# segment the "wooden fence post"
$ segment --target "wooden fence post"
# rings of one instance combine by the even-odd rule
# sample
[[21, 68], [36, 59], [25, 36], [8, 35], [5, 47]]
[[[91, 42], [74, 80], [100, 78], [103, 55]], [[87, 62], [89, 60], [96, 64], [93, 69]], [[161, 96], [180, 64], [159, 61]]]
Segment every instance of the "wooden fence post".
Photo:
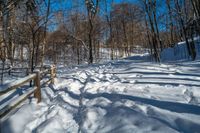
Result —
[[40, 81], [40, 71], [36, 71], [35, 70], [36, 76], [34, 80], [34, 84], [37, 88], [34, 93], [34, 97], [38, 99], [37, 103], [39, 103], [41, 100], [41, 94]]
[[54, 79], [56, 76], [56, 66], [54, 64]]
[[56, 74], [55, 69], [55, 65], [52, 65], [51, 68], [51, 83], [54, 84], [55, 72]]

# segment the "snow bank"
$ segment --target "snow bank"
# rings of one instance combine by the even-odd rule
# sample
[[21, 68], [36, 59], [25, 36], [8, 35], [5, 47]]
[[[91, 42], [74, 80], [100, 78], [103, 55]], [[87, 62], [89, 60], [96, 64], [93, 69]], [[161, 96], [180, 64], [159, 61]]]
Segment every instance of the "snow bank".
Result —
[[[184, 42], [180, 42], [172, 48], [168, 48], [163, 50], [161, 53], [161, 60], [164, 61], [172, 61], [183, 60], [187, 60], [189, 59], [189, 55], [187, 49], [186, 43]], [[200, 59], [200, 37], [196, 37], [195, 39], [194, 37], [195, 44], [195, 48], [197, 53], [197, 57], [195, 58]]]

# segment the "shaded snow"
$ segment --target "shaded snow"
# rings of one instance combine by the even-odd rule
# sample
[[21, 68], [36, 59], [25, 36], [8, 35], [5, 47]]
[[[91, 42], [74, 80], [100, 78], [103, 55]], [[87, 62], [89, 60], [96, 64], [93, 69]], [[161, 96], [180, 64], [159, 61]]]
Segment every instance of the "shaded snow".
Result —
[[[189, 54], [187, 48], [185, 40], [184, 42], [180, 42], [172, 48], [167, 48], [162, 51], [161, 56], [161, 60], [164, 61], [173, 61], [182, 60], [186, 60], [190, 59], [189, 56]], [[197, 54], [196, 59], [200, 59], [200, 37], [195, 37], [194, 40], [195, 44], [196, 54]], [[189, 42], [191, 41], [190, 39]]]

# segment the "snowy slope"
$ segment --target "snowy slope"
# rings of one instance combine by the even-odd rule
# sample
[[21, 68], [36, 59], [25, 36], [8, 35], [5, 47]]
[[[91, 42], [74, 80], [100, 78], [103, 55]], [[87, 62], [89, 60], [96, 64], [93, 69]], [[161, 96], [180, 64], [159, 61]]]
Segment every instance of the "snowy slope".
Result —
[[145, 61], [145, 57], [138, 56], [122, 60], [89, 66], [80, 66], [72, 69], [60, 68], [58, 70], [58, 76], [55, 85], [43, 86], [42, 91], [42, 103], [36, 104], [36, 99], [27, 100], [20, 108], [8, 115], [11, 115], [1, 120], [1, 133], [28, 133], [32, 132], [45, 133], [61, 133], [65, 132], [74, 133], [80, 132], [95, 133], [93, 132], [102, 133], [139, 133], [175, 133], [179, 132], [184, 133], [200, 133], [200, 61], [190, 62], [184, 62], [173, 64], [158, 64]]
[[[188, 60], [189, 58], [189, 54], [187, 49], [186, 42], [184, 41], [182, 42], [180, 42], [172, 48], [167, 48], [162, 51], [161, 56], [161, 60], [164, 61], [171, 61], [184, 60]], [[194, 40], [195, 44], [196, 54], [197, 54], [196, 59], [200, 59], [200, 37], [195, 37]], [[189, 42], [191, 41], [190, 39]]]

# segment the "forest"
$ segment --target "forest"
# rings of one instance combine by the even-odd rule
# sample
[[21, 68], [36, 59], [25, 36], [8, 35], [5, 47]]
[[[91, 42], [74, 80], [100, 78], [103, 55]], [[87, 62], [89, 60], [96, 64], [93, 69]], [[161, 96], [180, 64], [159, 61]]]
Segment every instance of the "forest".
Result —
[[195, 60], [196, 54], [193, 38], [200, 34], [200, 5], [198, 0], [128, 0], [121, 2], [113, 0], [0, 0], [0, 51], [1, 67], [6, 66], [4, 65], [26, 67], [30, 68], [30, 72], [33, 72], [35, 67], [44, 65], [46, 60], [51, 61], [56, 64], [58, 62], [70, 65], [76, 64], [91, 63], [99, 62], [102, 58], [102, 51], [108, 50], [111, 61], [112, 59], [130, 56], [130, 54], [134, 52], [134, 50], [140, 48], [147, 51], [151, 54], [155, 61], [160, 62], [160, 52], [165, 48], [172, 47], [181, 41], [186, 41], [187, 49], [192, 60]]

